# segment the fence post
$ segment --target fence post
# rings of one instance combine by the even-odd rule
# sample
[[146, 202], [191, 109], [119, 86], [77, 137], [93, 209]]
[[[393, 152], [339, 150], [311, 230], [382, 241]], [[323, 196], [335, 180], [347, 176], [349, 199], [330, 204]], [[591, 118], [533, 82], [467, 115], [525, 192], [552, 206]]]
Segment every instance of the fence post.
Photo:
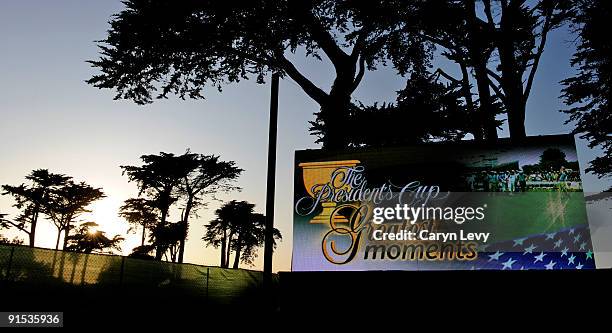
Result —
[[12, 266], [13, 258], [14, 256], [15, 246], [12, 246], [7, 267], [6, 275], [6, 279], [4, 280], [8, 281], [10, 277], [10, 273]]
[[206, 282], [206, 304], [209, 305], [209, 281], [210, 269], [211, 268], [207, 267]]
[[122, 259], [120, 269], [119, 286], [122, 286], [123, 280], [124, 271], [125, 261], [126, 256], [122, 256]]

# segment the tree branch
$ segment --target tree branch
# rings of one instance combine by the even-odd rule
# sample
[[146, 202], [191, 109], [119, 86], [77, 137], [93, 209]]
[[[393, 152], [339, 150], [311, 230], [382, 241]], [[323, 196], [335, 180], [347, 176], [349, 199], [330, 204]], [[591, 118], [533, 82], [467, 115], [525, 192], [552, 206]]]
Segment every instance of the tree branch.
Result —
[[355, 60], [360, 56], [363, 56], [363, 51], [368, 34], [368, 30], [367, 32], [364, 27], [359, 31], [357, 39], [354, 46], [353, 47], [350, 57]]
[[0, 222], [8, 223], [9, 224], [13, 226], [21, 231], [25, 232], [26, 234], [30, 234], [30, 231], [26, 230], [23, 226], [17, 224], [9, 220], [5, 219], [1, 219]]
[[462, 75], [461, 83], [462, 87], [462, 91], [464, 95], [464, 98], [468, 107], [470, 111], [475, 111], [474, 101], [473, 101], [470, 84], [469, 79], [469, 75], [468, 71], [467, 66], [466, 64], [462, 62], [463, 63], [459, 63], [461, 69]]
[[440, 68], [438, 68], [435, 73], [436, 73], [442, 76], [450, 81], [455, 84], [461, 84], [461, 80], [455, 78], [448, 74], [443, 70]]
[[316, 18], [317, 17], [312, 16], [309, 24], [312, 37], [317, 43], [328, 57], [335, 67], [341, 66], [349, 57], [336, 43], [330, 33], [323, 28]]
[[498, 98], [501, 99], [504, 104], [506, 104], [506, 97], [502, 92], [498, 85], [495, 85], [489, 78], [488, 83], [489, 81], [489, 85], [493, 90]]
[[539, 46], [534, 58], [532, 66], [528, 77], [527, 84], [525, 90], [523, 94], [524, 102], [526, 102], [532, 88], [533, 83], [540, 59], [543, 53], [549, 31], [551, 30], [551, 24], [553, 9], [550, 9], [546, 16], [543, 28], [542, 29]]
[[359, 58], [359, 70], [353, 82], [353, 85], [351, 89], [351, 93], [355, 91], [362, 80], [365, 72], [365, 58], [362, 54]]
[[280, 59], [280, 65], [290, 78], [291, 78], [314, 100], [319, 104], [324, 104], [328, 96], [328, 94], [323, 91], [298, 71], [296, 67], [285, 57], [281, 55]]
[[502, 80], [500, 76], [488, 68], [487, 69], [487, 74], [492, 77], [496, 80], [498, 84], [501, 84]]
[[488, 22], [487, 22], [490, 27], [490, 28], [495, 29], [495, 25], [494, 20], [492, 13], [492, 9], [491, 2], [490, 0], [484, 0], [483, 2], [485, 10], [485, 14], [487, 18]]
[[455, 51], [457, 49], [453, 45], [449, 43], [444, 41], [443, 39], [426, 34], [421, 35], [427, 40], [431, 42], [439, 45], [447, 49]]

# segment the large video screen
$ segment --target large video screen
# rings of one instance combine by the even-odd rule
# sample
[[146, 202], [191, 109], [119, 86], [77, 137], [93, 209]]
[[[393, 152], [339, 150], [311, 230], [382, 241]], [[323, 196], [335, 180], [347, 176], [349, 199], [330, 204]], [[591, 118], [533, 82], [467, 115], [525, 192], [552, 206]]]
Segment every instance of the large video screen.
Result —
[[434, 143], [405, 147], [351, 149], [343, 151], [309, 150], [296, 151], [295, 158], [293, 245], [292, 271], [365, 270], [458, 270], [481, 269], [501, 270], [552, 269], [594, 269], [595, 265], [574, 138], [568, 135], [556, 136], [532, 137], [519, 144], [501, 140], [493, 145], [472, 142]]

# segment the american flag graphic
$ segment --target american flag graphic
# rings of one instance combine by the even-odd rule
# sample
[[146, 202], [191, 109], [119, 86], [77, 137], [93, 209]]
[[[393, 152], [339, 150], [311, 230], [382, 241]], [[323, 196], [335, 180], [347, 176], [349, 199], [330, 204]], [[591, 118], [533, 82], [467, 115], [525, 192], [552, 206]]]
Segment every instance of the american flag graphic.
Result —
[[567, 228], [554, 232], [529, 236], [508, 241], [496, 243], [481, 247], [478, 252], [478, 258], [466, 264], [472, 269], [507, 270], [547, 270], [570, 269], [596, 269], [595, 260], [588, 226], [581, 226]]

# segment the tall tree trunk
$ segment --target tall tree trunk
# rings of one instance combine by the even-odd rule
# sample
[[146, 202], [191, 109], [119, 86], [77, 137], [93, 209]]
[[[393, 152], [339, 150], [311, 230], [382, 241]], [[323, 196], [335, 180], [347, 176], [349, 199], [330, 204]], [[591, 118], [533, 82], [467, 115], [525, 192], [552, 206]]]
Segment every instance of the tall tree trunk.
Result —
[[221, 244], [221, 259], [220, 266], [221, 268], [225, 268], [226, 264], [225, 256], [227, 244], [227, 233], [226, 229], [223, 229], [223, 236]]
[[[466, 103], [466, 106], [471, 116], [478, 118], [479, 112], [476, 108], [472, 97], [472, 93], [470, 88], [469, 75], [467, 66], [464, 62], [459, 63], [461, 70], [462, 74], [461, 85], [461, 91]], [[478, 121], [472, 121], [471, 123], [472, 127], [469, 129], [473, 136], [475, 141], [483, 141], [484, 137], [483, 130]]]
[[183, 260], [185, 247], [186, 238], [188, 230], [188, 221], [193, 204], [193, 196], [189, 196], [185, 207], [185, 211], [183, 213], [183, 219], [185, 231], [180, 240], [179, 250], [178, 257], [178, 262], [183, 264]]
[[350, 100], [350, 96], [330, 96], [329, 101], [321, 106], [320, 113], [320, 117], [323, 127], [323, 139], [322, 137], [323, 148], [333, 150], [340, 150], [346, 148], [348, 144], [347, 130], [350, 112], [349, 111], [351, 105]]
[[515, 2], [510, 2], [509, 6], [504, 8], [501, 19], [499, 36], [496, 40], [499, 52], [501, 72], [502, 72], [501, 83], [507, 101], [506, 106], [508, 117], [508, 123], [511, 141], [520, 142], [526, 137], [525, 124], [526, 101], [523, 89], [523, 71], [519, 70], [519, 65], [515, 56], [515, 47], [513, 35], [517, 32], [513, 31], [515, 18], [513, 14], [519, 10], [514, 6], [519, 6], [519, 1]]
[[514, 101], [513, 102], [511, 98], [510, 106], [508, 110], [508, 122], [510, 135], [512, 142], [519, 142], [523, 141], [526, 137], [525, 123], [526, 105], [521, 101]]
[[495, 111], [493, 106], [488, 76], [486, 68], [486, 62], [479, 58], [479, 63], [475, 67], [475, 73], [480, 100], [479, 122], [484, 130], [485, 141], [494, 142], [498, 139], [497, 130], [495, 124]]
[[143, 224], [143, 228], [141, 240], [141, 246], [144, 246], [145, 244], [146, 230], [146, 226], [144, 225]]
[[63, 229], [59, 229], [58, 231], [58, 235], [57, 236], [55, 250], [59, 250], [59, 245], [61, 236]]
[[519, 142], [526, 138], [525, 123], [525, 118], [526, 106], [521, 76], [515, 71], [516, 61], [513, 54], [514, 50], [511, 46], [507, 46], [503, 51], [500, 51], [500, 58], [502, 65], [502, 83], [507, 102], [506, 106], [508, 118], [508, 123], [511, 141]]
[[[165, 252], [162, 245], [158, 244], [156, 248], [155, 260], [161, 261], [164, 253]], [[161, 212], [161, 216], [160, 225], [165, 226], [169, 207], [164, 207]]]
[[33, 213], [31, 221], [30, 231], [28, 235], [29, 237], [29, 246], [34, 248], [35, 244], [35, 235], [37, 223], [39, 212], [39, 205], [36, 205], [35, 210]]
[[172, 262], [175, 263], [177, 258], [177, 248], [176, 250], [175, 246], [171, 246], [169, 250], [170, 250], [170, 257]]
[[326, 99], [325, 103], [321, 104], [320, 117], [323, 122], [325, 133], [323, 140], [323, 147], [332, 150], [338, 150], [346, 148], [349, 142], [349, 138], [351, 109], [353, 106], [351, 102], [351, 95], [355, 88], [356, 61], [351, 61], [347, 60], [344, 64], [335, 64], [336, 74], [336, 78], [333, 83], [328, 97]]
[[467, 19], [470, 32], [470, 57], [473, 63], [474, 72], [479, 96], [480, 106], [477, 118], [478, 125], [483, 129], [483, 133], [486, 141], [494, 142], [498, 139], [497, 130], [495, 124], [495, 111], [493, 105], [493, 99], [491, 95], [487, 70], [487, 66], [490, 55], [487, 44], [490, 40], [483, 40], [485, 31], [479, 23], [477, 15], [474, 1], [465, 1], [466, 5]]
[[64, 229], [64, 234], [63, 245], [62, 249], [64, 250], [67, 248], [68, 242], [68, 238], [70, 230], [71, 225], [69, 224], [71, 223], [67, 223]]
[[229, 264], [231, 253], [231, 240], [228, 240], [228, 242], [225, 255], [225, 267], [223, 268], [229, 268]]
[[233, 266], [234, 269], [237, 269], [239, 265], [241, 250], [241, 236], [239, 235], [236, 241], [237, 247], [236, 245], [235, 256]]
[[229, 268], [229, 264], [231, 253], [232, 244], [233, 232], [230, 232], [229, 236], [228, 234], [228, 239], [226, 251], [225, 256], [225, 267], [223, 268]]

